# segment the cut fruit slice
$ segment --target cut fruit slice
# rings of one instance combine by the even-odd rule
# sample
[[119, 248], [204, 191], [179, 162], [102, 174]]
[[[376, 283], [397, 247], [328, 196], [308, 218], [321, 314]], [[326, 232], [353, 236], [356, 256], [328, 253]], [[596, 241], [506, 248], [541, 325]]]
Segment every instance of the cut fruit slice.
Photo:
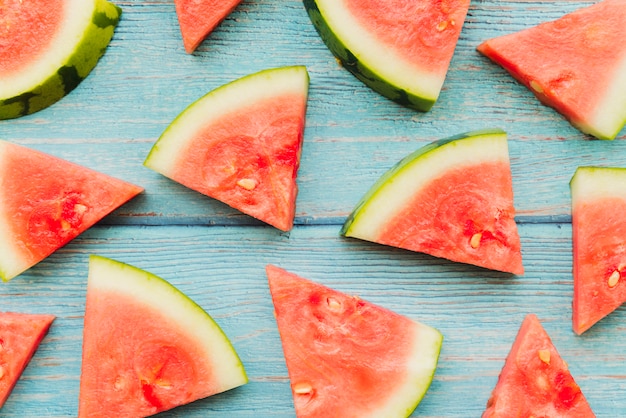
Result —
[[487, 405], [483, 418], [509, 417], [550, 417], [573, 418], [596, 418], [581, 390], [574, 380], [565, 361], [561, 357], [537, 317], [532, 313], [525, 317]]
[[386, 309], [302, 278], [275, 266], [268, 265], [266, 269], [278, 327], [288, 370], [297, 417], [406, 417], [415, 409], [429, 388], [436, 369], [443, 337], [439, 331]]
[[363, 197], [342, 228], [341, 234], [378, 243], [425, 253], [455, 261], [516, 274], [523, 274], [520, 240], [514, 218], [513, 192], [506, 134], [500, 130], [487, 130], [468, 133], [434, 142], [419, 149], [407, 156], [383, 175]]
[[247, 377], [240, 359], [223, 331], [203, 309], [165, 280], [141, 269], [93, 254], [90, 258], [85, 313], [82, 364], [79, 404], [79, 417], [137, 417], [151, 415], [225, 391], [247, 383]]
[[241, 0], [174, 0], [175, 6], [184, 46], [187, 53], [192, 54], [202, 42], [241, 2]]
[[300, 161], [306, 110], [309, 77], [305, 66], [294, 66], [266, 70], [239, 79], [214, 90], [189, 106], [171, 123], [155, 144], [145, 161], [146, 166], [191, 189], [221, 201], [244, 213], [285, 231], [293, 227], [297, 189], [296, 179]]
[[18, 380], [48, 331], [55, 317], [54, 315], [38, 314], [29, 314], [9, 312], [0, 312], [0, 410], [6, 401]]
[[557, 20], [544, 23], [519, 32], [491, 39], [478, 46], [480, 52], [508, 71], [513, 77], [530, 89], [541, 102], [554, 108], [580, 130], [601, 139], [614, 139], [626, 122], [626, 34], [626, 6], [624, 0], [605, 0], [566, 15]]
[[0, 119], [15, 118], [36, 112], [49, 106], [61, 99], [76, 87], [91, 71], [104, 53], [113, 35], [121, 14], [120, 8], [104, 0], [63, 0], [51, 5], [49, 0], [3, 0], [0, 16], [0, 105]]
[[143, 190], [137, 186], [47, 154], [5, 141], [0, 141], [0, 229], [0, 277], [6, 281], [18, 275], [47, 257]]
[[305, 7], [314, 26], [329, 49], [340, 61], [344, 67], [376, 92], [403, 105], [422, 111], [428, 111], [438, 99], [470, 4], [470, 0], [423, 0], [415, 1], [397, 0], [381, 2], [372, 0], [304, 0]]
[[615, 310], [626, 301], [626, 219], [623, 215], [626, 211], [626, 168], [578, 167], [570, 183], [572, 201], [573, 263], [574, 290], [573, 301], [573, 330], [580, 335]]

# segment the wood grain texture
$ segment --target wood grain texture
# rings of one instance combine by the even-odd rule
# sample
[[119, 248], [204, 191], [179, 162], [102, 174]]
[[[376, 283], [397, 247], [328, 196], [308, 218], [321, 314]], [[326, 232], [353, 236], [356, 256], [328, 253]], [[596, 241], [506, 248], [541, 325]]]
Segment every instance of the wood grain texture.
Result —
[[[620, 309], [579, 338], [571, 330], [572, 267], [569, 181], [578, 165], [626, 165], [626, 131], [613, 141], [596, 141], [572, 128], [558, 113], [538, 103], [531, 93], [474, 50], [481, 41], [553, 19], [592, 2], [575, 1], [473, 0], [439, 101], [429, 113], [416, 113], [375, 94], [338, 65], [313, 28], [300, 0], [246, 0], [214, 31], [192, 56], [184, 53], [172, 0], [119, 0], [123, 15], [110, 47], [92, 74], [61, 102], [33, 115], [0, 123], [0, 138], [35, 148], [141, 185], [145, 192], [37, 266], [0, 287], [0, 310], [54, 313], [58, 318], [1, 412], [0, 417], [64, 417], [76, 415], [81, 358], [82, 327], [88, 254], [95, 253], [133, 264], [166, 278], [206, 309], [230, 336], [250, 375], [248, 385], [161, 415], [165, 416], [294, 417], [289, 384], [263, 267], [268, 262], [379, 304], [438, 328], [445, 338], [435, 381], [413, 416], [436, 417], [469, 417], [481, 414], [525, 313], [536, 312], [599, 418], [626, 416], [626, 370], [625, 311]], [[516, 277], [338, 236], [341, 223], [374, 181], [404, 155], [434, 140], [472, 130], [499, 126], [508, 132], [515, 197], [526, 275]], [[282, 233], [174, 183], [141, 165], [152, 145], [171, 120], [194, 100], [224, 83], [262, 69], [293, 64], [307, 65], [311, 78], [304, 145], [298, 183], [296, 226], [290, 233]]]

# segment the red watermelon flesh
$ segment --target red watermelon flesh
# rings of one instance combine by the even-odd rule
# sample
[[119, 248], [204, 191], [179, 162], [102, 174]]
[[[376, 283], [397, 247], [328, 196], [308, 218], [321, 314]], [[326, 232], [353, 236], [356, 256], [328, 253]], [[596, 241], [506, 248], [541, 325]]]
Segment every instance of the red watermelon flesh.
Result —
[[572, 376], [565, 361], [561, 357], [535, 314], [528, 314], [524, 320], [502, 370], [495, 388], [483, 414], [482, 418], [509, 417], [550, 417], [573, 418], [591, 418], [595, 416], [581, 390]]
[[25, 147], [0, 140], [0, 166], [4, 169], [0, 175], [0, 232], [2, 239], [0, 246], [0, 276], [5, 280], [9, 280], [39, 262], [83, 232], [124, 203], [142, 191], [142, 188], [56, 157]]
[[626, 211], [626, 169], [609, 167], [579, 167], [574, 175], [570, 184], [572, 197], [572, 235], [574, 290], [572, 311], [573, 329], [577, 334], [582, 334], [603, 318], [614, 311], [626, 301], [626, 220], [623, 215]]
[[50, 326], [56, 317], [52, 315], [40, 314], [29, 314], [9, 312], [0, 312], [0, 410], [6, 401], [22, 373], [48, 331]]
[[436, 330], [374, 304], [315, 283], [272, 265], [267, 265], [267, 272], [278, 327], [288, 370], [297, 417], [398, 417], [410, 415], [429, 388], [436, 366], [442, 339], [441, 334]]
[[[66, 13], [65, 8], [69, 5], [64, 1], [57, 2], [54, 7], [50, 7], [49, 0], [33, 0], [25, 2], [21, 0], [6, 0], [2, 2], [0, 33], [0, 78], [5, 78], [17, 71], [21, 71], [38, 56], [45, 52], [54, 38], [58, 24]], [[33, 38], [38, 42], [32, 42]], [[23, 28], [28, 28], [27, 32]]]
[[187, 53], [192, 53], [208, 35], [212, 31], [237, 7], [241, 0], [175, 0], [174, 2], [185, 49]]
[[626, 122], [626, 37], [626, 2], [622, 0], [605, 0], [591, 6], [577, 10], [557, 20], [544, 23], [519, 32], [487, 40], [477, 47], [480, 52], [504, 68], [516, 79], [530, 89], [541, 102], [554, 108], [579, 129], [601, 139], [614, 139]]

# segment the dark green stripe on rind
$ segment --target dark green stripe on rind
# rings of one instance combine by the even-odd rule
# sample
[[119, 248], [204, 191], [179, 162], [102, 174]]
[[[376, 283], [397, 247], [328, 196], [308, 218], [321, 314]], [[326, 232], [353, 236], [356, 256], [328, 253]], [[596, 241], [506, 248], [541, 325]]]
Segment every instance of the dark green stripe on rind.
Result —
[[357, 78], [373, 90], [387, 98], [406, 107], [425, 112], [431, 109], [437, 98], [432, 99], [421, 97], [410, 93], [403, 89], [389, 83], [382, 77], [357, 58], [350, 50], [335, 34], [323, 18], [315, 0], [302, 0], [311, 21], [316, 30], [328, 48], [347, 70]]
[[79, 44], [82, 44], [55, 73], [38, 85], [34, 85], [31, 89], [13, 97], [0, 100], [0, 120], [15, 118], [31, 114], [48, 107], [58, 101], [77, 87], [84, 78], [90, 73], [104, 53], [113, 36], [115, 28], [119, 22], [122, 11], [119, 7], [105, 0], [97, 0], [96, 8], [92, 17], [91, 22]]
[[398, 162], [380, 177], [361, 199], [355, 208], [346, 220], [340, 231], [341, 235], [346, 236], [350, 228], [361, 210], [370, 199], [389, 181], [399, 172], [403, 170], [405, 166], [413, 162], [420, 157], [451, 142], [477, 136], [494, 135], [503, 135], [507, 134], [503, 130], [495, 128], [496, 129], [487, 129], [474, 131], [460, 134], [432, 142], [420, 148], [408, 155]]

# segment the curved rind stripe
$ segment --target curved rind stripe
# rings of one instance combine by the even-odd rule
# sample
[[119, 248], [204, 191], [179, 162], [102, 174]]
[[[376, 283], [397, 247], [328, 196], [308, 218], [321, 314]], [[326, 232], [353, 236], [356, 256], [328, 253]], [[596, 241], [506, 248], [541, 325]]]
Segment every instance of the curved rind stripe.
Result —
[[[329, 23], [331, 11], [321, 11], [316, 0], [304, 0], [304, 4], [313, 25], [328, 48], [348, 71], [373, 90], [401, 105], [421, 111], [429, 111], [437, 100], [445, 78], [437, 74], [428, 74], [406, 62], [400, 57], [380, 46], [376, 50], [380, 52], [385, 51], [386, 58], [374, 57], [373, 53], [366, 56], [366, 49], [357, 54], [355, 48], [364, 48], [363, 46], [347, 45], [340, 39], [341, 35], [337, 34], [339, 28]], [[391, 60], [396, 63], [392, 66], [385, 69], [379, 65], [386, 60]], [[360, 28], [360, 35], [367, 35]], [[332, 8], [342, 9], [340, 5]], [[396, 69], [389, 72], [392, 67]], [[345, 24], [342, 19], [341, 25]]]
[[71, 47], [72, 51], [65, 61], [46, 79], [33, 81], [31, 85], [24, 85], [19, 92], [7, 92], [8, 97], [0, 98], [0, 119], [11, 119], [34, 113], [55, 103], [77, 87], [84, 78], [90, 73], [104, 53], [112, 38], [122, 12], [119, 7], [105, 0], [95, 0], [95, 6], [89, 22], [85, 28], [79, 41]]

